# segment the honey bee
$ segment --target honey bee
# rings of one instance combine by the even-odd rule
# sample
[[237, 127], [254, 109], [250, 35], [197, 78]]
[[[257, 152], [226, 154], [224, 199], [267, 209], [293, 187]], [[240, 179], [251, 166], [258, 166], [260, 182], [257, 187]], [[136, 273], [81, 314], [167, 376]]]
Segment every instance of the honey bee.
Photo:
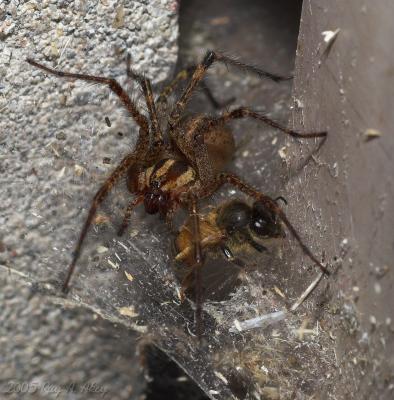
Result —
[[[263, 244], [265, 240], [284, 238], [285, 232], [277, 214], [266, 208], [262, 202], [256, 201], [251, 205], [242, 200], [234, 199], [219, 205], [207, 213], [199, 215], [200, 235], [200, 242], [203, 253], [219, 251], [227, 261], [231, 262], [244, 269], [245, 264], [237, 255], [243, 252], [255, 251], [262, 253], [268, 250]], [[182, 281], [181, 296], [182, 301], [186, 292], [193, 284], [196, 263], [195, 258], [192, 222], [190, 218], [180, 228], [175, 240], [176, 261], [187, 267], [188, 271]], [[280, 196], [276, 201], [280, 199], [285, 200]]]

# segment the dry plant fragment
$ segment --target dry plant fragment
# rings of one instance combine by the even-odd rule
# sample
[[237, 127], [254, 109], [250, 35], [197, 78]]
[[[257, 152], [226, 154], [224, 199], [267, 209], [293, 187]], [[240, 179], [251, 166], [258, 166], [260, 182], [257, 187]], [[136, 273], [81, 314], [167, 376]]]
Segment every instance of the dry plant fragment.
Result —
[[138, 316], [139, 314], [135, 311], [135, 307], [134, 306], [130, 306], [128, 307], [124, 307], [118, 308], [118, 312], [122, 315], [134, 318]]
[[283, 310], [274, 312], [253, 318], [248, 320], [242, 321], [235, 320], [232, 327], [228, 330], [231, 332], [240, 332], [252, 329], [259, 328], [265, 328], [271, 325], [280, 321], [284, 320], [289, 311], [294, 312], [305, 300], [312, 292], [317, 286], [320, 281], [325, 274], [322, 270], [318, 275], [301, 295], [297, 300], [290, 308], [290, 310]]
[[379, 130], [371, 128], [368, 128], [364, 133], [365, 140], [366, 142], [370, 141], [374, 139], [376, 139], [382, 136], [382, 134]]
[[323, 30], [322, 35], [324, 38], [324, 42], [328, 44], [329, 45], [336, 39], [338, 34], [339, 34], [340, 30], [339, 28], [334, 31], [324, 31]]
[[134, 279], [133, 275], [129, 274], [126, 270], [125, 273], [125, 274], [128, 280], [132, 282]]

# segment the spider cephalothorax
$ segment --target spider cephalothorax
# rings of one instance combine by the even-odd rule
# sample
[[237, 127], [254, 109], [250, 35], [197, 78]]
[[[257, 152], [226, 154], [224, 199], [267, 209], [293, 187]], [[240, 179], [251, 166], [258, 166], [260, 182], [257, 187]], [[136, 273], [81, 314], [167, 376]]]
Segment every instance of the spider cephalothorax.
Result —
[[[209, 67], [215, 62], [221, 62], [276, 81], [286, 80], [290, 77], [283, 77], [272, 74], [254, 66], [249, 66], [217, 52], [208, 51], [201, 63], [188, 69], [186, 73], [181, 73], [155, 101], [149, 78], [134, 73], [130, 67], [130, 56], [127, 63], [127, 74], [141, 86], [147, 108], [147, 115], [141, 112], [126, 92], [115, 79], [90, 75], [64, 72], [50, 68], [30, 59], [26, 60], [32, 65], [56, 76], [93, 82], [107, 85], [118, 97], [122, 104], [139, 127], [139, 135], [135, 149], [123, 158], [94, 196], [86, 219], [81, 231], [63, 287], [65, 293], [68, 289], [70, 280], [81, 252], [83, 243], [98, 208], [121, 177], [127, 175], [127, 186], [133, 197], [126, 209], [119, 234], [123, 233], [127, 227], [133, 209], [143, 202], [147, 213], [152, 214], [158, 213], [171, 223], [173, 213], [180, 206], [189, 208], [192, 234], [194, 265], [197, 275], [201, 268], [203, 261], [198, 203], [200, 199], [210, 197], [222, 184], [230, 184], [260, 203], [265, 214], [263, 219], [269, 221], [268, 226], [273, 227], [279, 218], [299, 243], [304, 252], [321, 268], [326, 271], [324, 267], [304, 243], [275, 200], [257, 190], [232, 173], [225, 172], [225, 166], [234, 154], [234, 140], [227, 124], [235, 119], [251, 118], [279, 130], [288, 135], [298, 138], [311, 138], [326, 137], [326, 132], [301, 133], [285, 128], [264, 115], [244, 106], [228, 111], [224, 111], [218, 117], [202, 115], [189, 117], [185, 111], [193, 92], [202, 81]], [[190, 78], [180, 97], [168, 115], [159, 115], [163, 103], [180, 80]], [[256, 231], [266, 229], [255, 219], [252, 228]], [[201, 298], [197, 292], [197, 315], [201, 310]], [[259, 211], [256, 207], [251, 210], [252, 214]], [[166, 125], [162, 127], [159, 121], [166, 121]], [[275, 233], [268, 230], [267, 235]]]
[[190, 165], [183, 161], [171, 158], [164, 158], [147, 168], [138, 170], [131, 168], [128, 172], [128, 179], [130, 191], [140, 197], [144, 204], [145, 210], [148, 214], [153, 214], [160, 213], [161, 216], [166, 217], [169, 212], [178, 206], [183, 200], [182, 195], [188, 192], [198, 179], [196, 172]]

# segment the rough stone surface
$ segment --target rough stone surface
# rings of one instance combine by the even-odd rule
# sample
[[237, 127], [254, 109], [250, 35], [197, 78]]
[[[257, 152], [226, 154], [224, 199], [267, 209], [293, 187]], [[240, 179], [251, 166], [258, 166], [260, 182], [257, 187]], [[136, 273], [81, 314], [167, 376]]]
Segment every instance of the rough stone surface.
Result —
[[[140, 393], [144, 385], [134, 353], [135, 348], [133, 336], [122, 335], [110, 324], [96, 321], [97, 317], [84, 310], [63, 311], [40, 295], [9, 275], [7, 269], [20, 271], [25, 276], [21, 280], [61, 280], [87, 207], [99, 184], [118, 160], [133, 146], [136, 135], [135, 126], [108, 88], [83, 82], [58, 79], [34, 68], [24, 61], [28, 56], [55, 69], [113, 77], [123, 84], [138, 102], [142, 94], [126, 78], [125, 56], [130, 52], [134, 69], [151, 77], [155, 84], [165, 80], [173, 69], [177, 56], [177, 23], [176, 2], [163, 0], [125, 1], [100, 0], [96, 1], [9, 1], [0, 3], [0, 245], [1, 280], [0, 369], [2, 391], [16, 390], [8, 398], [21, 398], [21, 391], [8, 383], [37, 385], [36, 391], [29, 398], [65, 398], [82, 399], [98, 397], [93, 387], [83, 386], [91, 382], [95, 383], [113, 399], [127, 399]], [[67, 385], [77, 385], [73, 394]], [[103, 120], [107, 115], [110, 119], [111, 127]], [[123, 341], [120, 336], [130, 338]]]

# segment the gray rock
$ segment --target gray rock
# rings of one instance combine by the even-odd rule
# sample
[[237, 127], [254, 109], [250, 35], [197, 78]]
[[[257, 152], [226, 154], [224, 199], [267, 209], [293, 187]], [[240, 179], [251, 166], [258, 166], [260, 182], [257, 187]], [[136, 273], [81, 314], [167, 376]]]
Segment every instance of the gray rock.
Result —
[[[55, 69], [113, 77], [123, 84], [134, 98], [140, 94], [126, 78], [125, 56], [128, 52], [132, 55], [134, 68], [152, 77], [154, 85], [167, 78], [173, 69], [177, 56], [177, 16], [170, 8], [170, 1], [141, 1], [128, 2], [107, 0], [62, 1], [42, 2], [30, 0], [24, 2], [14, 1], [0, 4], [0, 169], [1, 173], [0, 212], [1, 271], [0, 278], [0, 338], [0, 374], [2, 378], [1, 391], [7, 391], [11, 380], [19, 384], [27, 383], [32, 390], [36, 382], [38, 389], [28, 397], [33, 399], [56, 398], [56, 388], [62, 391], [59, 398], [85, 399], [91, 397], [81, 390], [82, 385], [92, 381], [107, 390], [111, 399], [127, 399], [141, 392], [143, 385], [135, 355], [134, 339], [127, 331], [122, 335], [110, 323], [97, 321], [97, 316], [80, 310], [62, 310], [23, 282], [42, 280], [59, 280], [66, 267], [87, 207], [95, 191], [113, 166], [102, 164], [107, 156], [115, 162], [132, 148], [137, 132], [133, 123], [108, 88], [79, 81], [66, 81], [44, 73], [24, 61], [29, 57]], [[161, 40], [162, 30], [156, 28], [159, 24], [174, 34]], [[7, 398], [21, 398], [21, 391], [9, 394]], [[142, 22], [149, 12], [150, 28]], [[145, 53], [147, 40], [152, 40], [149, 53]], [[105, 115], [111, 119], [111, 129], [104, 122]], [[77, 385], [75, 392], [65, 390], [71, 384]], [[19, 273], [9, 275], [8, 268]], [[124, 132], [124, 138], [119, 138], [118, 131]]]

